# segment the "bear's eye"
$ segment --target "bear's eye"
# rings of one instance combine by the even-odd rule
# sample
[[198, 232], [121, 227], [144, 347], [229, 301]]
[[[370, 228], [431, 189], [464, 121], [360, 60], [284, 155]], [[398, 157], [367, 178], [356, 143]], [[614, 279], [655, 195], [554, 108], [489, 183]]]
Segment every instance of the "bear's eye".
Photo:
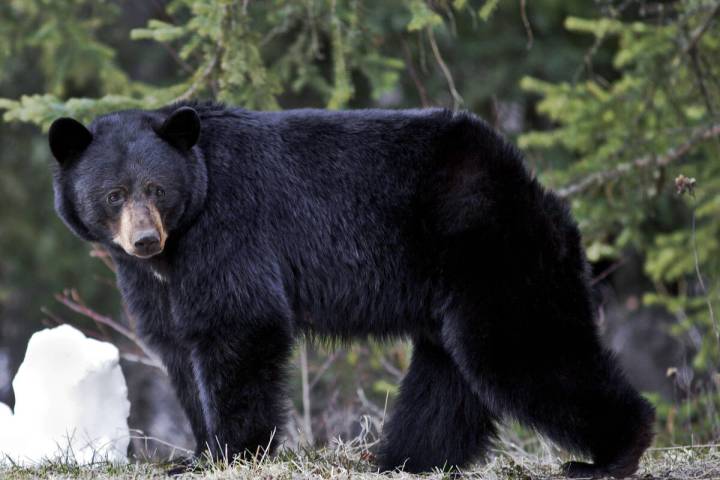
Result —
[[161, 197], [163, 197], [165, 193], [165, 192], [161, 187], [157, 187], [155, 191], [156, 196]]
[[124, 192], [120, 190], [117, 190], [110, 192], [107, 197], [107, 200], [108, 204], [113, 205], [118, 205], [124, 201], [124, 196], [125, 198]]

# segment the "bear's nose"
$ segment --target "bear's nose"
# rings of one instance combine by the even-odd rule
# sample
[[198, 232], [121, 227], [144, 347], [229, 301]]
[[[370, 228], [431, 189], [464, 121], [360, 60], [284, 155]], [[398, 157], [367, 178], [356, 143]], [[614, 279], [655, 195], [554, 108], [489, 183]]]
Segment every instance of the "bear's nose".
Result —
[[144, 230], [137, 233], [134, 237], [133, 244], [137, 251], [142, 254], [155, 253], [160, 243], [160, 239], [156, 230], [152, 229], [150, 230]]

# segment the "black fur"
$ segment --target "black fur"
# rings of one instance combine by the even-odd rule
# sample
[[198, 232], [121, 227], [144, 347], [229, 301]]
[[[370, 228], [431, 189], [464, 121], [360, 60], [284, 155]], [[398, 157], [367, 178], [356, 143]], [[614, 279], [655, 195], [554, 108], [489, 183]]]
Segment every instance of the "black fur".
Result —
[[[127, 111], [97, 118], [89, 128], [90, 144], [75, 155], [76, 146], [89, 138], [51, 137], [53, 151], [70, 152], [55, 174], [56, 208], [69, 227], [83, 238], [104, 243], [117, 263], [120, 288], [146, 339], [164, 359], [202, 450], [207, 446], [214, 454], [251, 452], [268, 445], [273, 431], [284, 425], [283, 376], [294, 340], [301, 333], [339, 339], [408, 336], [416, 342], [413, 359], [378, 455], [383, 471], [403, 465], [409, 471], [464, 465], [487, 454], [498, 420], [512, 416], [572, 451], [592, 458], [595, 464], [569, 463], [565, 474], [620, 475], [631, 474], [652, 438], [653, 409], [626, 381], [609, 352], [600, 345], [594, 323], [587, 268], [577, 228], [565, 204], [530, 177], [518, 152], [483, 122], [469, 114], [435, 110], [329, 112], [314, 110], [254, 112], [208, 104], [187, 104], [154, 111]], [[168, 194], [157, 204], [170, 235], [162, 253], [145, 261], [131, 256], [112, 243], [107, 225], [114, 214], [103, 201], [104, 192], [118, 181], [131, 189], [144, 178], [163, 186]], [[179, 106], [195, 108], [201, 135], [193, 137], [193, 114], [186, 108], [178, 115], [180, 127], [163, 131], [163, 124]]]

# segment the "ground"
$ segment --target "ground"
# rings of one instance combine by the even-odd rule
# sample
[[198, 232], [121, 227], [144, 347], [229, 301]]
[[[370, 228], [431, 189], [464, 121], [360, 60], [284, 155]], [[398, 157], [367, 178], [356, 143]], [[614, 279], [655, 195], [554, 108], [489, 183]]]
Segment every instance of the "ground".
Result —
[[[545, 479], [563, 478], [557, 476], [559, 466], [563, 459], [548, 453], [540, 455], [531, 455], [521, 452], [498, 451], [493, 459], [486, 465], [476, 467], [453, 476], [437, 472], [425, 475], [414, 475], [401, 472], [385, 475], [375, 473], [363, 445], [355, 442], [349, 444], [337, 443], [329, 448], [280, 453], [276, 458], [262, 458], [255, 462], [230, 464], [222, 463], [210, 467], [201, 472], [185, 474], [174, 478], [180, 479], [328, 479], [332, 478], [366, 480], [394, 479], [398, 480], [423, 479], [514, 479], [520, 480], [540, 478]], [[720, 479], [720, 445], [707, 446], [679, 447], [649, 450], [644, 457], [639, 471], [633, 478], [646, 480], [685, 479]], [[143, 479], [166, 478], [166, 468], [158, 464], [139, 462], [123, 466], [99, 465], [88, 467], [78, 467], [57, 463], [38, 468], [0, 468], [0, 478], [12, 480], [23, 480], [33, 478], [72, 479]]]

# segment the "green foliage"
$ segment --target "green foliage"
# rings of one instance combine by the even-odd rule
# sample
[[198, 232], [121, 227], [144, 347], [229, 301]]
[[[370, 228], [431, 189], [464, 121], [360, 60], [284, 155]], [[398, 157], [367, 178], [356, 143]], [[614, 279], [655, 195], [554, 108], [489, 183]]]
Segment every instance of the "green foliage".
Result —
[[[389, 32], [385, 25], [367, 24], [373, 7], [362, 2], [306, 1], [277, 0], [270, 2], [239, 3], [231, 0], [174, 0], [167, 5], [167, 12], [175, 22], [151, 19], [144, 28], [135, 28], [129, 33], [132, 40], [150, 40], [162, 44], [175, 53], [183, 71], [182, 79], [174, 85], [152, 87], [130, 79], [118, 66], [113, 49], [98, 37], [98, 30], [112, 20], [115, 9], [109, 3], [84, 0], [67, 0], [56, 2], [30, 0], [2, 6], [12, 28], [8, 33], [18, 43], [0, 51], [0, 59], [37, 50], [41, 52], [48, 93], [24, 96], [17, 100], [0, 99], [0, 108], [5, 110], [4, 120], [30, 122], [46, 127], [52, 119], [64, 114], [87, 120], [99, 114], [123, 108], [152, 108], [182, 99], [203, 97], [260, 109], [278, 109], [278, 96], [287, 88], [295, 92], [307, 89], [324, 99], [327, 108], [346, 107], [354, 94], [351, 72], [363, 73], [370, 82], [374, 99], [396, 87], [403, 62], [394, 56], [380, 54], [374, 47], [386, 41], [383, 37], [402, 32], [403, 27], [410, 31], [443, 24], [444, 20], [421, 0], [412, 0], [382, 9], [393, 17], [406, 17], [402, 22], [394, 21]], [[68, 83], [84, 85], [95, 81], [100, 87], [97, 98], [75, 98], [60, 102]], [[328, 47], [331, 53], [331, 75], [325, 58]]]
[[492, 14], [498, 6], [501, 0], [487, 0], [481, 8], [478, 13], [479, 17], [483, 20], [487, 22]]
[[[10, 62], [14, 56], [21, 55], [29, 50], [33, 51], [46, 81], [45, 88], [47, 92], [58, 95], [65, 95], [72, 85], [83, 85], [92, 78], [99, 78], [110, 90], [122, 90], [128, 87], [128, 78], [113, 62], [114, 50], [96, 39], [96, 34], [103, 23], [102, 19], [113, 19], [117, 13], [117, 7], [106, 1], [89, 2], [72, 0], [46, 1], [33, 1], [13, 0], [0, 5], [0, 30], [9, 41], [0, 46], [0, 64]], [[65, 21], [74, 17], [76, 21]], [[0, 77], [6, 72], [0, 71]]]
[[[618, 259], [628, 247], [645, 253], [645, 270], [657, 290], [644, 296], [646, 304], [662, 305], [677, 315], [679, 321], [671, 333], [681, 337], [693, 330], [703, 339], [692, 365], [701, 372], [717, 373], [720, 350], [713, 304], [718, 302], [720, 275], [720, 117], [720, 67], [714, 59], [720, 58], [720, 33], [716, 21], [719, 8], [716, 1], [675, 1], [668, 16], [638, 14], [633, 21], [622, 20], [619, 11], [611, 11], [608, 17], [588, 19], [569, 17], [564, 24], [567, 29], [595, 36], [596, 44], [613, 41], [616, 46], [610, 76], [600, 76], [589, 68], [585, 79], [554, 83], [526, 76], [521, 83], [524, 90], [542, 96], [537, 110], [555, 123], [551, 130], [529, 132], [519, 138], [522, 148], [565, 153], [557, 158], [542, 159], [540, 173], [543, 180], [569, 197], [583, 229], [591, 260]], [[682, 174], [697, 179], [695, 191], [678, 196], [674, 179]]]
[[409, 7], [412, 15], [411, 19], [407, 26], [408, 31], [415, 31], [424, 29], [429, 27], [431, 28], [443, 24], [443, 20], [441, 16], [434, 11], [422, 0], [414, 0], [409, 3]]
[[[237, 2], [229, 0], [171, 0], [162, 14], [125, 34], [142, 48], [160, 46], [174, 57], [177, 66], [172, 78], [150, 86], [122, 68], [106, 31], [114, 26], [120, 11], [111, 1], [71, 0], [22, 0], [0, 5], [0, 31], [9, 41], [0, 46], [0, 64], [8, 68], [16, 58], [40, 55], [43, 93], [0, 99], [5, 121], [29, 122], [46, 128], [53, 119], [63, 114], [87, 121], [96, 115], [123, 108], [151, 108], [186, 98], [211, 98], [250, 108], [277, 109], [290, 94], [330, 108], [344, 108], [367, 93], [376, 102], [410, 82], [400, 74], [419, 57], [421, 76], [427, 77], [429, 92], [445, 89], [445, 78], [430, 74], [432, 60], [423, 31], [433, 29], [441, 46], [461, 33], [477, 33], [477, 18], [488, 19], [491, 12], [508, 17], [518, 12], [496, 0], [485, 2], [479, 7], [466, 0], [427, 2], [423, 0], [405, 0], [387, 3], [376, 0], [276, 0], [265, 2]], [[492, 42], [466, 35], [463, 55], [468, 58], [468, 79], [458, 64], [459, 85], [465, 84], [466, 105], [473, 107], [477, 100], [487, 101], [508, 88], [519, 91], [507, 78], [546, 67], [550, 51], [560, 54], [554, 62], [571, 63], [573, 47], [547, 44], [547, 53], [540, 46], [529, 59], [531, 68], [523, 68], [525, 60], [500, 63], [493, 68], [479, 73], [475, 64], [494, 64], [499, 57], [515, 57], [525, 50], [524, 30], [517, 36], [501, 23], [486, 33]], [[566, 9], [584, 2], [567, 2], [568, 7], [551, 2], [538, 13], [541, 34], [551, 31]], [[91, 94], [75, 98], [74, 92]], [[489, 81], [477, 81], [490, 74]]]
[[708, 443], [715, 441], [720, 435], [720, 395], [715, 387], [699, 394], [688, 397], [682, 402], [677, 404], [665, 401], [657, 395], [650, 395], [649, 400], [656, 406], [657, 424], [657, 443], [663, 445], [688, 445]]

